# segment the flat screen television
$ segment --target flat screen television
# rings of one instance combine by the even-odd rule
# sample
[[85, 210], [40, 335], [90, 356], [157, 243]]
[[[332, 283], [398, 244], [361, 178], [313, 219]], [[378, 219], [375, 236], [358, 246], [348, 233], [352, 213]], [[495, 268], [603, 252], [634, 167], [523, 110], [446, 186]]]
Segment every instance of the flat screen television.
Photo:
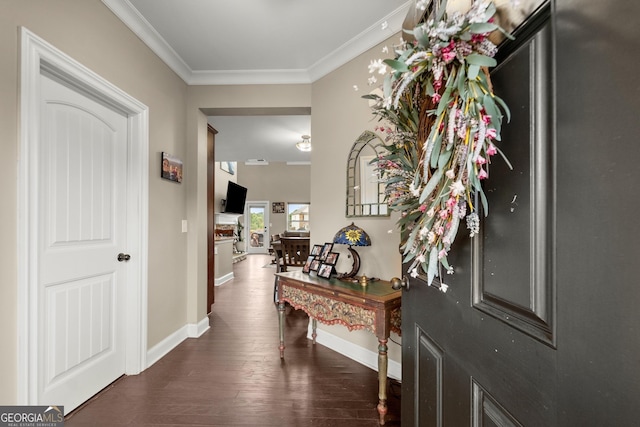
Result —
[[224, 208], [224, 212], [227, 213], [244, 214], [244, 210], [247, 192], [247, 188], [233, 182], [229, 180], [227, 189], [225, 206]]

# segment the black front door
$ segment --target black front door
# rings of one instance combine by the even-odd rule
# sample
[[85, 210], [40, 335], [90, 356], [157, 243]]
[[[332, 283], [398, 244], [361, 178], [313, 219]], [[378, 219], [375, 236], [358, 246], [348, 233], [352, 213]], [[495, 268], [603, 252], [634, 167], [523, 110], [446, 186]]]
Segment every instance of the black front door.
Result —
[[501, 50], [500, 64], [492, 73], [495, 92], [509, 104], [513, 118], [502, 130], [502, 147], [513, 166], [511, 171], [498, 159], [493, 161], [485, 186], [490, 214], [482, 221], [480, 234], [470, 240], [460, 234], [448, 257], [456, 272], [442, 279], [449, 286], [446, 294], [419, 277], [411, 280], [403, 293], [403, 369], [402, 426], [637, 426], [640, 389], [640, 297], [637, 262], [640, 257], [637, 184], [640, 180], [639, 101], [637, 79], [640, 74], [640, 26], [636, 25], [640, 4], [631, 0], [616, 0], [612, 2], [557, 0], [529, 20], [514, 44]]
[[403, 426], [450, 426], [477, 425], [516, 426], [520, 425], [543, 426], [555, 425], [556, 403], [554, 376], [542, 374], [555, 371], [556, 338], [554, 332], [554, 300], [552, 230], [553, 193], [551, 187], [553, 177], [551, 117], [551, 29], [548, 7], [544, 13], [528, 26], [527, 34], [520, 34], [515, 45], [511, 46], [492, 73], [494, 91], [510, 105], [512, 120], [502, 131], [503, 148], [513, 167], [511, 171], [499, 157], [491, 163], [489, 180], [484, 184], [491, 215], [483, 219], [480, 234], [472, 239], [461, 236], [448, 257], [456, 272], [441, 279], [449, 288], [446, 294], [434, 286], [428, 287], [422, 278], [412, 279], [403, 296]]

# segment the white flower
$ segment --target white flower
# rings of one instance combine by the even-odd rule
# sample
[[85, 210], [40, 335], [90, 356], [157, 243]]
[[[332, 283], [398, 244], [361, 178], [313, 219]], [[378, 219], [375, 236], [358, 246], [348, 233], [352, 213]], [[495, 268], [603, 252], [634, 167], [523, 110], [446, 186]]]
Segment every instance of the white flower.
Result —
[[433, 207], [429, 209], [426, 213], [429, 218], [432, 218], [434, 216], [435, 212], [434, 208]]
[[436, 238], [436, 234], [432, 231], [430, 231], [427, 236], [428, 242], [429, 244], [433, 244], [435, 242]]
[[385, 45], [382, 49], [382, 53], [383, 53], [387, 54], [389, 51], [388, 47]]
[[455, 173], [453, 169], [450, 169], [446, 171], [445, 176], [450, 179], [454, 179], [455, 177]]
[[359, 89], [357, 85], [353, 85], [353, 87], [354, 91], [358, 91]]
[[419, 263], [423, 263], [427, 260], [426, 259], [424, 254], [421, 254], [417, 256], [416, 259]]
[[418, 277], [418, 273], [417, 268], [413, 268], [410, 272], [410, 276], [413, 278], [417, 278]]
[[423, 238], [428, 234], [429, 230], [429, 228], [425, 226], [421, 228], [419, 232], [420, 237]]
[[377, 70], [380, 74], [385, 74], [386, 72], [386, 66], [383, 62], [381, 58], [376, 60], [372, 60], [369, 65], [368, 68], [370, 73], [374, 74]]
[[415, 188], [413, 181], [410, 185], [409, 189], [413, 196], [415, 197], [419, 197], [420, 195], [420, 190], [419, 188]]
[[448, 289], [449, 286], [443, 283], [441, 283], [440, 286], [440, 290], [444, 293], [446, 293]]
[[370, 76], [367, 81], [368, 81], [368, 85], [370, 86], [376, 83], [377, 82], [377, 78], [374, 76]]
[[456, 180], [450, 187], [451, 191], [451, 195], [455, 197], [456, 196], [464, 195], [465, 187], [460, 180]]

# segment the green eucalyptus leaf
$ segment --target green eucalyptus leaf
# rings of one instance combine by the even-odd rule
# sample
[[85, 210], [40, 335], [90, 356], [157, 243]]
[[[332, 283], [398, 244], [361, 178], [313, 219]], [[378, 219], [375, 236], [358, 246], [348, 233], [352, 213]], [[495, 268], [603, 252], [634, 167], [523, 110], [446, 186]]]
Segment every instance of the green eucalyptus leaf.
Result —
[[410, 70], [409, 69], [406, 63], [402, 61], [398, 60], [390, 59], [385, 59], [383, 62], [389, 66], [393, 69], [402, 73], [408, 72]]
[[429, 44], [429, 38], [428, 34], [422, 26], [419, 26], [414, 29], [414, 36], [415, 38], [421, 46], [428, 46]]
[[465, 91], [465, 84], [467, 80], [466, 76], [468, 76], [466, 72], [465, 67], [461, 67], [460, 70], [457, 80], [457, 91], [462, 95]]
[[490, 2], [485, 11], [485, 19], [489, 20], [489, 19], [495, 15], [496, 11], [496, 7], [494, 3], [492, 2]]
[[433, 278], [437, 276], [438, 254], [438, 249], [434, 246], [431, 250], [429, 257], [427, 275], [427, 281], [428, 285], [431, 285]]
[[432, 151], [431, 154], [430, 165], [432, 169], [435, 169], [438, 164], [438, 159], [441, 148], [442, 140], [442, 134], [438, 134], [434, 142], [434, 146]]
[[454, 151], [450, 149], [445, 151], [439, 156], [438, 163], [438, 165], [437, 165], [439, 169], [444, 169], [447, 164], [449, 161]]
[[431, 177], [423, 190], [419, 200], [420, 203], [424, 202], [432, 192], [433, 192], [441, 178], [443, 174], [443, 170], [438, 168]]
[[411, 231], [411, 232], [406, 242], [406, 247], [404, 253], [405, 256], [410, 251], [413, 246], [415, 240], [419, 230], [418, 226]]
[[478, 192], [480, 195], [481, 202], [483, 207], [483, 212], [484, 210], [485, 217], [488, 216], [489, 211], [488, 202], [483, 190], [481, 186], [478, 186]]
[[447, 0], [442, 0], [439, 5], [437, 9], [437, 12], [435, 20], [437, 22], [442, 20], [444, 15], [446, 12], [447, 4]]
[[509, 161], [505, 154], [500, 149], [496, 147], [497, 151], [501, 156], [511, 171], [512, 169], [513, 171], [513, 167], [512, 165]]
[[469, 28], [469, 32], [475, 34], [480, 34], [489, 33], [499, 28], [498, 25], [491, 23], [473, 23], [475, 24], [471, 24]]
[[499, 103], [507, 117], [507, 122], [510, 122], [511, 116], [510, 110], [504, 101], [499, 97], [494, 95], [494, 100]]
[[465, 60], [469, 64], [492, 67], [496, 66], [497, 62], [494, 58], [488, 57], [489, 56], [473, 53], [468, 55]]
[[470, 64], [468, 68], [468, 76], [470, 80], [474, 80], [478, 76], [480, 69], [480, 68], [478, 65], [474, 64]]

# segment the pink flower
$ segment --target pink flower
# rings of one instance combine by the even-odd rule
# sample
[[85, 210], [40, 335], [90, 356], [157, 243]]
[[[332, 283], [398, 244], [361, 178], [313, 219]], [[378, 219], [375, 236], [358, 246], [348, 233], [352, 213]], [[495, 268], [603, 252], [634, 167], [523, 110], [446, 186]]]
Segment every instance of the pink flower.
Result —
[[456, 204], [457, 202], [455, 198], [453, 197], [451, 197], [447, 200], [446, 205], [449, 208], [453, 208]]
[[479, 155], [478, 156], [476, 160], [476, 164], [481, 165], [485, 164], [487, 162], [485, 158]]
[[427, 206], [426, 204], [422, 204], [419, 208], [419, 210], [423, 213], [427, 210]]
[[482, 180], [488, 178], [488, 173], [482, 168], [481, 168], [478, 174], [478, 179]]
[[489, 144], [488, 148], [486, 150], [487, 155], [493, 156], [494, 155], [497, 153], [497, 149], [493, 144]]
[[489, 124], [491, 123], [491, 116], [489, 115], [482, 115], [482, 119], [484, 123], [488, 125]]
[[445, 219], [449, 216], [449, 211], [446, 209], [444, 209], [439, 212], [439, 214], [440, 218]]
[[495, 129], [493, 128], [488, 128], [485, 133], [485, 137], [489, 139], [495, 139], [497, 135], [497, 133]]
[[437, 93], [435, 93], [432, 97], [432, 99], [434, 103], [438, 103], [440, 101], [441, 97], [441, 95]]
[[438, 259], [442, 259], [442, 258], [446, 257], [447, 253], [448, 252], [444, 249], [442, 249], [438, 254]]
[[455, 59], [456, 57], [456, 53], [454, 52], [443, 52], [442, 57], [445, 63], [449, 63]]

